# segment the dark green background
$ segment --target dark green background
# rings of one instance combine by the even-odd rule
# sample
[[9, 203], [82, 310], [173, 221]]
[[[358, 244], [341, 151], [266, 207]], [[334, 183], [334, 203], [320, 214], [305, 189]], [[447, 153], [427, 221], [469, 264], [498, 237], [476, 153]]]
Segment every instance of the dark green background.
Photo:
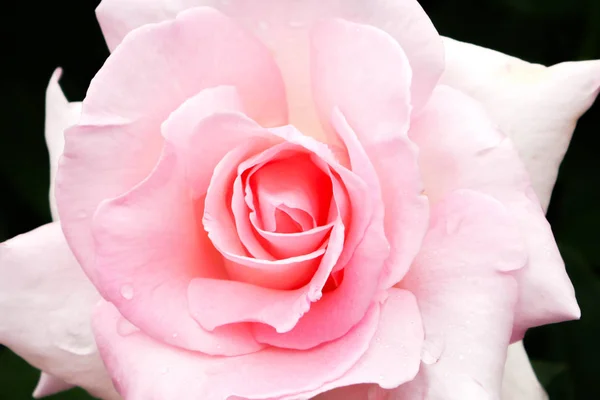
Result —
[[[46, 0], [38, 2], [12, 1], [2, 5], [0, 34], [3, 74], [1, 79], [0, 190], [0, 242], [50, 221], [47, 198], [48, 178], [48, 159], [44, 142], [44, 92], [51, 73], [58, 65], [64, 68], [63, 88], [70, 100], [81, 100], [91, 79], [108, 54], [93, 13], [97, 0]], [[553, 400], [600, 400], [600, 237], [598, 230], [600, 223], [600, 101], [581, 119], [560, 174], [548, 215], [575, 287], [584, 318], [579, 321], [534, 329], [526, 336], [526, 344], [540, 378]], [[423, 5], [441, 34], [496, 49], [527, 60], [548, 65], [563, 61], [600, 58], [600, 0], [421, 0]], [[0, 347], [0, 399], [15, 400], [29, 399], [39, 374], [8, 350]], [[90, 399], [82, 390], [73, 390], [50, 399]]]

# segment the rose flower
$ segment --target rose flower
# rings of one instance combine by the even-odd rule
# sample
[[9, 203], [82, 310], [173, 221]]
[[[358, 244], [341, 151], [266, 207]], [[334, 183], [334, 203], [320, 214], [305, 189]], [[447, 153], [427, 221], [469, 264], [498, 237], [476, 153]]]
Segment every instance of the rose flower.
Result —
[[[416, 0], [314, 0], [203, 0], [177, 1], [105, 0], [96, 12], [112, 54], [95, 77], [82, 104], [65, 102], [54, 74], [48, 90], [47, 134], [52, 163], [54, 222], [4, 243], [0, 251], [0, 341], [45, 372], [35, 393], [39, 397], [77, 384], [104, 398], [135, 400], [318, 399], [500, 399], [508, 345], [522, 339], [527, 328], [579, 317], [579, 309], [544, 211], [576, 119], [594, 100], [600, 84], [600, 63], [572, 63], [546, 68], [440, 37]], [[506, 385], [504, 399], [520, 396]], [[533, 377], [532, 381], [530, 390], [543, 396]]]

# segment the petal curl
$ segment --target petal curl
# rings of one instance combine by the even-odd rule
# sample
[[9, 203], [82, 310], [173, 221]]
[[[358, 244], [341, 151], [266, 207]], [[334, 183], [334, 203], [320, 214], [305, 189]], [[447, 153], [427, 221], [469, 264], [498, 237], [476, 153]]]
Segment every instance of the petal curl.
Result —
[[560, 164], [566, 152], [578, 119], [593, 103], [600, 90], [600, 61], [567, 62], [548, 67], [529, 63], [493, 50], [447, 38], [444, 38], [447, 65], [441, 82], [464, 92], [481, 102], [494, 121], [512, 140], [531, 177], [533, 187], [544, 209], [547, 209]]
[[517, 283], [511, 273], [525, 265], [527, 253], [516, 223], [506, 208], [490, 196], [471, 191], [464, 190], [451, 193], [432, 208], [431, 224], [420, 253], [400, 286], [414, 293], [417, 299], [425, 330], [425, 343], [423, 348], [421, 369], [416, 379], [397, 390], [399, 399], [500, 399], [501, 380], [513, 325], [514, 308], [517, 300]]
[[421, 115], [413, 123], [409, 135], [419, 145], [421, 170], [424, 176], [426, 191], [431, 202], [435, 203], [454, 190], [464, 188], [476, 190], [491, 195], [504, 204], [517, 220], [527, 244], [529, 255], [527, 266], [516, 273], [519, 283], [519, 302], [516, 313], [513, 341], [520, 340], [527, 328], [580, 317], [572, 285], [567, 274], [551, 230], [537, 198], [532, 189], [528, 175], [510, 140], [500, 133], [479, 103], [458, 91], [446, 86], [439, 86]]
[[67, 131], [65, 149], [57, 180], [57, 202], [66, 237], [76, 256], [91, 279], [95, 280], [93, 265], [94, 244], [90, 232], [91, 217], [101, 200], [121, 195], [145, 178], [151, 172], [159, 157], [164, 142], [159, 128], [169, 115], [186, 100], [207, 88], [225, 85], [234, 86], [238, 92], [245, 111], [251, 118], [267, 126], [284, 124], [288, 121], [285, 93], [281, 76], [267, 48], [240, 28], [230, 19], [211, 9], [200, 8], [181, 13], [176, 19], [143, 27], [128, 37], [108, 59], [91, 83], [85, 99], [79, 124]]
[[342, 338], [307, 351], [299, 351], [268, 348], [256, 353], [238, 357], [212, 357], [197, 353], [173, 348], [153, 340], [139, 332], [123, 336], [117, 332], [119, 313], [110, 303], [104, 303], [98, 308], [94, 318], [94, 330], [102, 356], [120, 393], [129, 400], [171, 400], [188, 399], [221, 400], [228, 398], [260, 399], [281, 398], [315, 390], [328, 382], [338, 379], [354, 366], [367, 351], [376, 332], [380, 314], [380, 305], [374, 304], [361, 322], [350, 332]]
[[[70, 385], [81, 386], [95, 395], [110, 400], [118, 398], [98, 354], [91, 328], [91, 316], [93, 307], [100, 297], [80, 268], [69, 249], [58, 223], [50, 223], [0, 244], [0, 343], [8, 347], [35, 367]], [[50, 394], [51, 390], [46, 379], [38, 391], [37, 395]]]
[[548, 396], [539, 382], [531, 365], [526, 353], [522, 341], [509, 345], [502, 386], [502, 400], [518, 400], [522, 399], [533, 400], [547, 400]]
[[46, 91], [45, 130], [45, 138], [49, 154], [50, 166], [50, 183], [49, 196], [51, 213], [54, 221], [59, 219], [56, 203], [55, 194], [55, 181], [60, 157], [63, 153], [65, 141], [64, 138], [64, 131], [78, 122], [81, 111], [81, 102], [69, 102], [65, 97], [59, 84], [59, 80], [62, 73], [62, 69], [58, 68], [52, 74]]
[[96, 266], [97, 286], [104, 297], [116, 305], [125, 318], [154, 338], [177, 346], [210, 354], [238, 355], [259, 350], [262, 346], [255, 342], [248, 326], [242, 324], [222, 328], [213, 333], [203, 329], [192, 319], [187, 298], [187, 287], [192, 280], [199, 277], [222, 279], [226, 278], [222, 260], [196, 218], [195, 207], [203, 207], [202, 198], [199, 204], [192, 199], [185, 178], [184, 167], [172, 148], [167, 146], [159, 163], [150, 176], [139, 185], [124, 195], [101, 203], [94, 217], [93, 231], [96, 245]]
[[33, 398], [37, 399], [52, 395], [71, 389], [75, 386], [64, 381], [52, 375], [42, 371], [39, 380], [33, 393]]
[[[395, 288], [391, 288], [388, 292], [389, 296], [383, 304], [377, 331], [366, 353], [344, 376], [321, 387], [316, 391], [309, 393], [303, 393], [302, 396], [287, 398], [285, 400], [309, 398], [323, 392], [314, 400], [348, 400], [380, 399], [374, 394], [386, 392], [381, 388], [390, 389], [395, 388], [413, 379], [419, 370], [420, 353], [423, 340], [423, 328], [420, 313], [413, 294], [407, 291]], [[358, 385], [351, 388], [345, 388], [353, 385]]]
[[244, 27], [258, 36], [269, 47], [282, 71], [286, 85], [290, 110], [290, 122], [304, 132], [318, 137], [321, 130], [312, 102], [309, 66], [310, 60], [309, 30], [319, 21], [331, 18], [341, 18], [358, 23], [371, 25], [385, 31], [403, 47], [409, 59], [411, 67], [415, 71], [411, 90], [414, 105], [419, 108], [425, 104], [444, 68], [443, 47], [440, 37], [417, 0], [263, 0], [258, 7], [254, 0], [184, 0], [180, 1], [162, 0], [104, 0], [97, 9], [97, 16], [109, 47], [113, 50], [128, 32], [146, 24], [172, 18], [183, 10], [198, 6], [211, 6], [240, 22]]
[[311, 67], [313, 91], [318, 110], [324, 124], [343, 138], [346, 145], [359, 148], [353, 152], [365, 153], [372, 164], [379, 180], [379, 186], [371, 189], [380, 191], [385, 208], [384, 222], [386, 237], [390, 240], [391, 254], [386, 263], [386, 275], [382, 286], [391, 287], [402, 278], [417, 252], [427, 227], [428, 209], [427, 198], [421, 194], [423, 189], [417, 162], [417, 149], [407, 136], [411, 115], [411, 67], [403, 50], [388, 34], [375, 28], [339, 20], [322, 22], [313, 29], [311, 40]]

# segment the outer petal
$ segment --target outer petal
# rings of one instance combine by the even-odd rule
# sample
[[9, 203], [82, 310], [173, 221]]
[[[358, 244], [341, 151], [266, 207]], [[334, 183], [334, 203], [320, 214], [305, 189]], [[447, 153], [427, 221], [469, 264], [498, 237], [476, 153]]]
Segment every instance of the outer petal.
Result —
[[420, 151], [420, 162], [429, 199], [435, 203], [454, 190], [464, 188], [474, 189], [491, 195], [503, 203], [517, 220], [528, 247], [529, 258], [527, 267], [517, 273], [519, 284], [519, 297], [513, 340], [521, 339], [526, 328], [579, 317], [579, 312], [572, 285], [567, 275], [550, 227], [529, 182], [529, 178], [510, 140], [498, 131], [479, 104], [463, 94], [445, 86], [439, 86], [423, 113], [414, 121], [409, 135], [418, 144]]
[[78, 122], [81, 111], [81, 102], [68, 102], [60, 88], [59, 81], [62, 72], [59, 67], [54, 72], [50, 80], [46, 93], [45, 137], [49, 153], [50, 163], [50, 188], [49, 192], [50, 206], [53, 220], [58, 220], [58, 213], [55, 198], [55, 182], [59, 159], [63, 152], [64, 146], [64, 130]]
[[[316, 391], [289, 398], [300, 400], [328, 391], [317, 398], [321, 400], [351, 400], [352, 395], [355, 400], [378, 399], [377, 394], [384, 394], [383, 388], [395, 388], [413, 379], [418, 372], [420, 355], [423, 338], [423, 329], [419, 310], [413, 294], [407, 291], [393, 288], [388, 292], [389, 296], [383, 306], [378, 329], [365, 355], [342, 377], [323, 386]], [[330, 391], [332, 389], [359, 384], [350, 390], [346, 388]], [[376, 385], [362, 385], [367, 383]]]
[[[272, 348], [251, 355], [234, 358], [211, 358], [201, 355], [178, 351], [162, 346], [139, 334], [122, 337], [116, 334], [114, 325], [119, 315], [110, 305], [103, 305], [99, 310], [95, 320], [96, 331], [103, 355], [116, 381], [121, 383], [120, 391], [130, 400], [174, 400], [185, 399], [222, 400], [231, 395], [251, 399], [306, 399], [333, 388], [365, 382], [375, 382], [385, 387], [395, 387], [413, 378], [418, 371], [419, 357], [423, 334], [419, 313], [414, 297], [406, 291], [393, 289], [379, 312], [379, 305], [374, 305], [360, 323], [343, 338], [309, 350], [297, 351]], [[147, 380], [154, 375], [157, 379]]]
[[94, 246], [90, 231], [90, 222], [95, 209], [102, 200], [120, 195], [138, 183], [151, 172], [160, 154], [163, 140], [160, 131], [160, 124], [186, 100], [207, 88], [225, 85], [235, 86], [248, 115], [258, 122], [267, 125], [278, 125], [287, 123], [287, 109], [281, 76], [268, 50], [257, 40], [250, 36], [226, 17], [213, 10], [202, 8], [180, 14], [177, 19], [159, 24], [146, 26], [131, 35], [109, 58], [91, 83], [84, 103], [80, 123], [66, 133], [66, 146], [58, 176], [57, 197], [62, 224], [68, 241], [76, 256], [91, 279], [95, 279], [92, 269]]
[[[380, 186], [371, 189], [380, 190], [385, 209], [385, 232], [391, 247], [390, 257], [386, 262], [387, 275], [384, 280], [384, 286], [391, 287], [402, 278], [417, 252], [427, 227], [428, 209], [427, 198], [421, 194], [423, 189], [417, 162], [417, 149], [407, 136], [411, 113], [411, 70], [402, 48], [386, 33], [371, 27], [338, 20], [324, 22], [316, 26], [311, 34], [311, 67], [313, 90], [319, 114], [326, 126], [333, 122], [333, 128], [343, 139], [349, 151], [362, 153], [361, 145], [378, 175]], [[359, 147], [355, 151], [349, 147]], [[352, 157], [356, 163], [358, 157]]]
[[537, 379], [535, 373], [532, 368], [524, 348], [522, 342], [518, 342], [509, 346], [502, 385], [502, 400], [519, 400], [523, 399], [532, 400], [547, 400], [548, 397], [543, 388]]
[[222, 279], [226, 278], [221, 259], [195, 217], [195, 207], [203, 207], [203, 202], [195, 204], [191, 197], [185, 179], [183, 164], [172, 151], [170, 147], [166, 147], [165, 152], [154, 172], [136, 188], [122, 196], [102, 203], [95, 214], [93, 231], [96, 242], [96, 269], [97, 285], [103, 296], [114, 303], [126, 318], [150, 336], [177, 346], [210, 354], [238, 355], [259, 350], [262, 346], [255, 342], [249, 328], [243, 324], [225, 327], [213, 333], [203, 330], [191, 317], [187, 297], [187, 289], [190, 282], [197, 277]]
[[121, 394], [129, 400], [221, 400], [229, 398], [260, 399], [279, 398], [318, 389], [321, 385], [341, 377], [365, 354], [376, 331], [380, 313], [380, 305], [374, 304], [361, 322], [350, 332], [339, 340], [305, 351], [298, 351], [269, 348], [256, 353], [238, 357], [212, 357], [197, 353], [176, 349], [154, 341], [140, 333], [121, 335], [117, 332], [118, 312], [112, 305], [105, 303], [99, 307], [94, 319], [96, 337], [104, 360]]
[[42, 371], [37, 385], [33, 393], [33, 398], [40, 398], [48, 396], [68, 390], [75, 386], [64, 381], [52, 375]]
[[248, 29], [258, 35], [273, 53], [282, 71], [288, 92], [292, 123], [304, 132], [317, 134], [320, 130], [312, 105], [310, 85], [308, 31], [315, 21], [328, 18], [341, 18], [360, 23], [372, 25], [388, 32], [404, 49], [415, 72], [412, 88], [413, 104], [419, 107], [425, 103], [443, 70], [443, 49], [441, 41], [431, 22], [416, 0], [263, 0], [258, 3], [252, 0], [126, 0], [104, 0], [97, 9], [97, 15], [109, 47], [113, 50], [127, 33], [133, 29], [148, 23], [161, 21], [173, 17], [179, 12], [188, 8], [201, 5], [214, 7], [237, 19]]
[[[92, 308], [100, 297], [78, 266], [67, 245], [58, 223], [54, 222], [0, 244], [0, 343], [10, 348], [34, 366], [52, 375], [56, 384], [59, 379], [71, 385], [81, 386], [104, 399], [116, 399], [117, 396], [98, 355], [90, 324]], [[51, 390], [49, 379], [45, 379], [36, 395], [50, 394]]]
[[444, 38], [447, 66], [441, 82], [463, 91], [480, 101], [501, 130], [512, 139], [532, 179], [532, 185], [545, 210], [548, 205], [560, 164], [568, 146], [578, 118], [592, 105], [600, 88], [600, 61], [570, 62], [559, 64], [548, 68], [520, 60], [492, 50]]
[[398, 390], [398, 399], [422, 399], [467, 400], [496, 399], [500, 398], [501, 380], [513, 323], [514, 308], [517, 298], [517, 284], [510, 272], [521, 268], [526, 261], [526, 252], [519, 234], [517, 225], [505, 207], [491, 197], [472, 191], [457, 191], [433, 207], [430, 227], [421, 251], [401, 285], [415, 294], [422, 315], [426, 340], [422, 355], [422, 367], [416, 379]]

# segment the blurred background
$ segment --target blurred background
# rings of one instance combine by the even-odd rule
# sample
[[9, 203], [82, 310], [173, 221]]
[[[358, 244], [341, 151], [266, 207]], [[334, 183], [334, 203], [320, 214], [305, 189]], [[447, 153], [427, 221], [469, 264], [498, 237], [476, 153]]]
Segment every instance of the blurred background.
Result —
[[[69, 100], [78, 101], [83, 99], [90, 80], [106, 59], [108, 52], [93, 14], [99, 0], [55, 0], [42, 2], [12, 1], [2, 5], [1, 44], [2, 64], [0, 120], [3, 124], [0, 139], [0, 242], [50, 221], [47, 193], [49, 181], [48, 159], [44, 139], [44, 99], [46, 86], [53, 70], [60, 65], [64, 71], [61, 84]], [[575, 288], [583, 316], [579, 321], [534, 329], [527, 333], [525, 343], [539, 378], [553, 400], [600, 400], [600, 202], [600, 100], [581, 120], [561, 169], [548, 215]], [[420, 0], [423, 6], [442, 35], [492, 48], [529, 61], [549, 65], [564, 61], [600, 58], [600, 0]], [[40, 373], [0, 345], [0, 400], [22, 400], [30, 398]], [[52, 400], [92, 399], [81, 390], [77, 389], [48, 398]]]

